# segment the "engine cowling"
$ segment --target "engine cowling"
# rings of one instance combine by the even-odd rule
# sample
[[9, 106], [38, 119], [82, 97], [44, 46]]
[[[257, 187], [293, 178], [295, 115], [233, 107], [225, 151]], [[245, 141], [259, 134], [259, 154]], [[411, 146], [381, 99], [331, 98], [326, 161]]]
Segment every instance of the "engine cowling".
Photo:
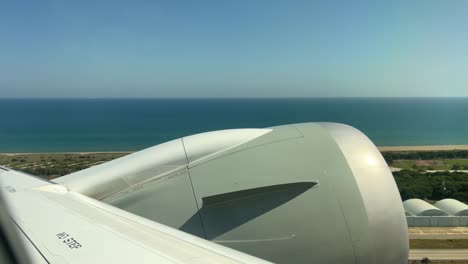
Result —
[[261, 129], [241, 129], [210, 132], [182, 138], [147, 149], [104, 164], [62, 177], [55, 180], [68, 188], [136, 214], [221, 244], [276, 263], [374, 263], [408, 263], [408, 238], [405, 214], [393, 176], [377, 148], [363, 133], [347, 125], [331, 123], [304, 123]]

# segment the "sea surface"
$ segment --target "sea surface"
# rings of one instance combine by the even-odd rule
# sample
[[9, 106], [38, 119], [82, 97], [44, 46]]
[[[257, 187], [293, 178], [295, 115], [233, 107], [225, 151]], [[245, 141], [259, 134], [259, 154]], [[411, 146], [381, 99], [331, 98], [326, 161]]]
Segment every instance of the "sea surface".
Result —
[[377, 99], [373, 98], [360, 98], [346, 99], [340, 98], [324, 99], [319, 99], [0, 99], [0, 152], [51, 152], [84, 151], [129, 151], [142, 149], [156, 144], [192, 134], [214, 130], [234, 128], [260, 128], [300, 122], [338, 122], [351, 125], [361, 130], [373, 140], [378, 146], [468, 144], [468, 98], [412, 98], [408, 99], [394, 98]]

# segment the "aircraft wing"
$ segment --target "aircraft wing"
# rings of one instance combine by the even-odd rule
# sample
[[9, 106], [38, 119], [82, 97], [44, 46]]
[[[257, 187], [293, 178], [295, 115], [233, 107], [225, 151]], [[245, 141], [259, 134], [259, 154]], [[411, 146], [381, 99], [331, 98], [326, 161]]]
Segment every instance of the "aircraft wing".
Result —
[[124, 211], [80, 194], [67, 190], [64, 186], [39, 179], [29, 175], [0, 167], [0, 179], [3, 195], [9, 210], [18, 239], [22, 242], [23, 248], [33, 263], [187, 263], [270, 263], [268, 262], [208, 241], [169, 227]]

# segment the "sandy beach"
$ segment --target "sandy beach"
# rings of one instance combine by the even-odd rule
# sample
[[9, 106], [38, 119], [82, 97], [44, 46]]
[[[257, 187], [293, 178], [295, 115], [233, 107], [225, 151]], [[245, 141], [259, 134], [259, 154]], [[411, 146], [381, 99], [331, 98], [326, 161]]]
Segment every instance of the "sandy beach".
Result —
[[[468, 145], [425, 145], [423, 146], [378, 146], [378, 149], [383, 152], [392, 151], [438, 151], [461, 150], [468, 150]], [[124, 151], [101, 151], [79, 152], [72, 152], [74, 151], [66, 152], [45, 152], [31, 153], [23, 152], [25, 153], [20, 152], [16, 153], [0, 153], [0, 155], [12, 156], [21, 155], [34, 155], [57, 154], [83, 155], [104, 154], [117, 154], [115, 153], [129, 154], [137, 151], [128, 151], [122, 150]]]
[[388, 151], [438, 151], [459, 150], [468, 150], [468, 145], [433, 145], [431, 146], [379, 146], [378, 149], [383, 152]]
[[47, 154], [55, 155], [59, 154], [66, 155], [86, 155], [105, 154], [129, 154], [137, 151], [95, 151], [93, 152], [27, 152], [7, 153], [0, 153], [0, 155], [10, 156], [25, 155], [49, 155]]
[[[378, 146], [377, 148], [381, 151], [430, 151], [453, 150], [468, 150], [468, 145], [429, 145], [425, 146]], [[121, 153], [128, 154], [136, 151], [122, 150], [124, 151], [89, 151], [85, 152], [79, 151], [73, 152], [75, 151], [61, 152], [48, 152], [16, 153], [0, 153], [0, 155], [12, 156], [21, 155], [26, 155], [49, 154], [69, 154], [74, 155], [79, 154], [77, 155], [96, 154], [110, 154]]]

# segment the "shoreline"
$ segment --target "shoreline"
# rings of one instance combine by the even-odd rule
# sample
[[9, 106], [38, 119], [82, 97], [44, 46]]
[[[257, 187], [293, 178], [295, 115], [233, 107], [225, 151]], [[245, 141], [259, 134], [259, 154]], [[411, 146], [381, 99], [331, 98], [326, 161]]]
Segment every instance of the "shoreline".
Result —
[[378, 146], [379, 151], [383, 152], [400, 151], [441, 151], [462, 150], [468, 150], [468, 145], [424, 145], [422, 146]]
[[[462, 150], [468, 150], [468, 145], [424, 145], [420, 146], [377, 146], [378, 150], [382, 152], [386, 152], [411, 151], [439, 151]], [[19, 155], [33, 155], [56, 154], [64, 154], [62, 155], [68, 154], [75, 155], [80, 154], [78, 155], [95, 154], [111, 154], [122, 153], [126, 154], [133, 153], [140, 150], [131, 151], [127, 150], [122, 150], [120, 151], [68, 151], [60, 152], [62, 151], [56, 152], [6, 152], [4, 153], [0, 152], [0, 155], [12, 156]]]
[[44, 155], [48, 154], [55, 155], [59, 154], [66, 155], [70, 154], [71, 155], [77, 155], [98, 154], [128, 154], [133, 153], [138, 151], [140, 150], [136, 150], [134, 151], [90, 151], [84, 152], [80, 151], [72, 152], [74, 151], [64, 152], [14, 152], [16, 153], [10, 152], [6, 152], [4, 153], [0, 152], [0, 155], [10, 156], [23, 155]]

